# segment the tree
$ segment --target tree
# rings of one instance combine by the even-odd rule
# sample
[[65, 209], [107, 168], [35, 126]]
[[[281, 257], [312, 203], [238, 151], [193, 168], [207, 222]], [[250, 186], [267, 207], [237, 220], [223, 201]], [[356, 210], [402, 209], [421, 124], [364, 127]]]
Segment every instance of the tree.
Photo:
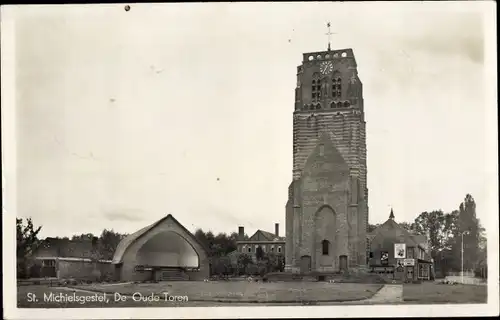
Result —
[[41, 230], [42, 226], [35, 228], [32, 219], [28, 218], [26, 221], [26, 225], [24, 225], [22, 218], [16, 218], [16, 226], [17, 248], [16, 252], [17, 260], [17, 265], [18, 277], [23, 277], [27, 276], [28, 261], [40, 246], [42, 242], [38, 239], [38, 235]]
[[73, 241], [92, 241], [92, 239], [96, 236], [91, 233], [86, 233], [88, 234], [73, 235], [71, 239]]
[[401, 223], [397, 223], [406, 230], [410, 232], [414, 232], [414, 227], [413, 223], [405, 222], [399, 222]]
[[436, 260], [437, 258], [437, 253], [442, 251], [451, 249], [452, 245], [455, 241], [457, 225], [457, 215], [455, 211], [449, 214], [445, 214], [440, 210], [436, 210], [429, 212], [423, 212], [417, 217], [412, 225], [412, 228], [416, 234], [426, 235], [428, 238], [431, 257]]
[[238, 256], [237, 264], [238, 262], [238, 268], [239, 270], [243, 270], [246, 272], [249, 265], [253, 263], [252, 257], [246, 253], [243, 253]]
[[270, 252], [270, 253], [265, 254], [264, 259], [266, 261], [267, 265], [267, 272], [282, 272], [284, 269], [284, 257], [282, 254]]
[[195, 232], [195, 237], [209, 249], [209, 256], [224, 256], [237, 249], [236, 241], [238, 236], [236, 232], [229, 235], [225, 233], [220, 233], [215, 236], [211, 231], [205, 232], [201, 229], [197, 229]]
[[99, 238], [99, 250], [101, 258], [107, 260], [111, 260], [117, 247], [120, 242], [126, 235], [115, 232], [111, 229], [111, 230], [104, 229], [101, 234]]
[[459, 218], [459, 210], [455, 210], [450, 213], [445, 214], [445, 224], [443, 232], [446, 238], [445, 249], [451, 249], [454, 242], [459, 233], [459, 226], [458, 222]]
[[459, 233], [455, 243], [455, 252], [457, 251], [461, 252], [462, 243], [461, 239], [462, 233], [464, 233], [463, 240], [463, 251], [464, 269], [474, 269], [478, 261], [479, 250], [479, 245], [481, 238], [482, 229], [476, 215], [476, 204], [474, 199], [471, 194], [467, 194], [464, 200], [459, 207]]
[[263, 259], [264, 255], [263, 249], [259, 246], [258, 246], [256, 250], [256, 257], [257, 261], [259, 261]]
[[212, 275], [218, 275], [219, 277], [226, 276], [227, 276], [232, 273], [232, 268], [230, 259], [228, 257], [222, 256], [224, 257], [214, 257], [212, 260], [212, 267], [213, 265], [212, 271]]
[[225, 233], [220, 233], [214, 238], [214, 243], [217, 247], [217, 249], [215, 253], [218, 255], [226, 255], [233, 251], [237, 249], [236, 243], [237, 239], [237, 234], [235, 233], [228, 235]]
[[209, 244], [204, 231], [200, 228], [199, 228], [195, 231], [194, 235], [197, 240], [201, 243], [205, 245], [207, 248], [209, 245]]

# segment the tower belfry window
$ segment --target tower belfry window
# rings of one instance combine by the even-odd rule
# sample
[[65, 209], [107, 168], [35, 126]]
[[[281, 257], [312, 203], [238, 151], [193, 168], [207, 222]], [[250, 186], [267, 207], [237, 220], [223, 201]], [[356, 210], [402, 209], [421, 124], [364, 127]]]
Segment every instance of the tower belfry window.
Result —
[[312, 98], [313, 102], [318, 102], [321, 98], [321, 82], [318, 74], [314, 74], [313, 76], [312, 85]]
[[335, 98], [341, 98], [341, 89], [342, 91], [341, 83], [341, 79], [339, 78], [334, 78], [332, 81], [332, 97]]

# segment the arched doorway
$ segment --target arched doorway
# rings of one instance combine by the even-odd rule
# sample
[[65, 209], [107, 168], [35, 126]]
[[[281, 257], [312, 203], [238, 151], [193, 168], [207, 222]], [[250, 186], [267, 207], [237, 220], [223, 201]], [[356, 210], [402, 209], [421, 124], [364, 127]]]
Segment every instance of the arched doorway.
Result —
[[300, 260], [300, 272], [303, 273], [307, 273], [311, 271], [311, 257], [307, 255], [306, 256], [302, 256]]
[[348, 265], [347, 260], [347, 256], [345, 255], [341, 255], [339, 258], [340, 271], [347, 271]]
[[337, 249], [337, 229], [336, 217], [337, 218], [335, 211], [329, 205], [323, 205], [316, 213], [315, 218], [314, 263], [314, 270], [335, 271]]

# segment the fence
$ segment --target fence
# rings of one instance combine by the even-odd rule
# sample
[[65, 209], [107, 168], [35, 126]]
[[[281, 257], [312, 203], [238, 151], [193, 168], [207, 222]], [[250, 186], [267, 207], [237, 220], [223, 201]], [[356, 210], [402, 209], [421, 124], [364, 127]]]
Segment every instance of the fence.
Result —
[[[473, 271], [464, 271], [463, 274], [464, 277], [475, 277], [475, 275]], [[446, 275], [449, 276], [462, 276], [462, 272], [447, 272]]]

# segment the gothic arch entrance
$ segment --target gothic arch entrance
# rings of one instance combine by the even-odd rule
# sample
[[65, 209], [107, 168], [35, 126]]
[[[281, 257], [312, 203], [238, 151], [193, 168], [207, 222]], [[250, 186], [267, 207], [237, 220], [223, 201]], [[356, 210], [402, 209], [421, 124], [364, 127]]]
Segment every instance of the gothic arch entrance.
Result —
[[329, 205], [324, 205], [319, 208], [315, 215], [314, 250], [314, 270], [334, 271], [336, 267], [337, 245], [337, 226], [336, 219], [337, 219], [335, 211]]
[[347, 256], [345, 255], [341, 255], [339, 258], [340, 271], [347, 271], [348, 267]]
[[300, 272], [302, 273], [306, 273], [311, 271], [311, 257], [307, 255], [303, 256], [302, 256], [300, 260]]

